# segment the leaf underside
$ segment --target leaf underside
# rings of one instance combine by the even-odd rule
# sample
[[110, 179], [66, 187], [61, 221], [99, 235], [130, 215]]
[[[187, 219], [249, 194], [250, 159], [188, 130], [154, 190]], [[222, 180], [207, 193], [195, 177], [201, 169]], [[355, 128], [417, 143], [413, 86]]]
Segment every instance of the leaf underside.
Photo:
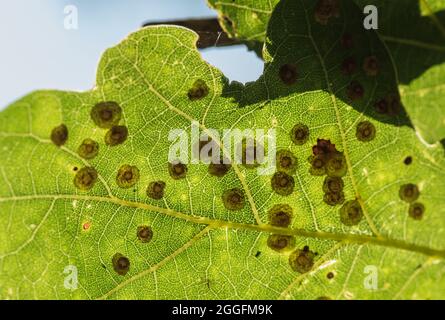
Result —
[[[170, 26], [153, 26], [140, 30], [103, 54], [97, 73], [97, 87], [87, 92], [38, 91], [13, 104], [0, 114], [0, 226], [0, 299], [316, 299], [322, 297], [337, 299], [428, 299], [445, 297], [445, 211], [444, 148], [439, 144], [427, 145], [417, 130], [419, 126], [407, 107], [407, 98], [402, 96], [404, 108], [391, 115], [377, 112], [374, 104], [387, 96], [396, 94], [401, 85], [393, 64], [396, 57], [376, 32], [363, 30], [361, 9], [352, 2], [341, 2], [338, 17], [330, 17], [325, 26], [316, 17], [316, 1], [308, 0], [287, 1], [262, 9], [271, 11], [264, 40], [265, 73], [256, 81], [245, 86], [229, 82], [220, 71], [203, 61], [196, 47], [197, 35], [186, 28]], [[169, 133], [172, 128], [189, 130], [196, 119], [203, 131], [210, 129], [277, 129], [277, 149], [291, 152], [299, 162], [293, 177], [296, 186], [289, 196], [279, 195], [271, 186], [271, 176], [259, 175], [256, 169], [234, 164], [224, 177], [211, 176], [205, 164], [188, 165], [185, 179], [173, 179], [168, 167]], [[310, 157], [318, 139], [330, 140], [344, 157], [347, 169], [343, 179], [345, 200], [358, 202], [364, 218], [354, 227], [343, 224], [340, 215], [342, 205], [330, 206], [323, 199], [323, 177], [311, 175]], [[123, 109], [119, 125], [128, 127], [128, 139], [115, 147], [105, 144], [108, 130], [98, 127], [91, 117], [91, 110], [97, 103], [113, 100]], [[415, 184], [421, 193], [418, 201], [426, 209], [420, 221], [408, 215], [410, 205], [399, 196], [400, 188], [407, 184]], [[276, 205], [289, 205], [293, 212], [290, 227], [277, 227], [270, 224], [269, 210]], [[121, 188], [116, 181], [120, 167], [125, 164], [137, 167], [140, 178], [132, 188]], [[292, 253], [308, 251], [314, 254], [312, 267], [306, 272], [295, 271], [288, 263]], [[73, 182], [82, 168], [95, 168], [98, 180], [90, 190], [80, 190]], [[223, 204], [223, 193], [235, 188], [241, 190], [246, 202], [241, 210], [228, 210]], [[267, 245], [271, 234], [294, 236], [294, 249], [278, 253]], [[99, 142], [99, 154], [92, 159], [81, 158], [77, 149], [86, 138]], [[309, 127], [309, 140], [302, 145], [293, 144], [290, 134], [296, 123]], [[357, 125], [367, 121], [375, 127], [375, 138], [368, 142], [357, 139]], [[79, 283], [77, 290], [65, 289], [65, 267], [77, 266]], [[165, 182], [165, 195], [158, 201], [147, 196], [147, 187], [154, 181]], [[68, 140], [59, 148], [50, 137], [54, 129], [62, 124], [68, 129]], [[123, 276], [113, 269], [113, 258], [118, 254], [128, 257], [130, 269]], [[379, 62], [379, 74], [370, 76], [363, 68], [363, 61], [373, 55]], [[369, 265], [378, 269], [378, 287], [373, 290], [366, 287]], [[140, 226], [150, 226], [154, 237], [146, 243], [137, 238]], [[354, 72], [345, 75], [343, 61], [352, 57], [358, 63]], [[358, 83], [364, 91], [360, 97], [351, 97], [350, 83]], [[344, 33], [353, 35], [354, 46], [346, 48], [341, 44]], [[204, 84], [208, 91], [202, 96], [191, 90], [198, 84]]]

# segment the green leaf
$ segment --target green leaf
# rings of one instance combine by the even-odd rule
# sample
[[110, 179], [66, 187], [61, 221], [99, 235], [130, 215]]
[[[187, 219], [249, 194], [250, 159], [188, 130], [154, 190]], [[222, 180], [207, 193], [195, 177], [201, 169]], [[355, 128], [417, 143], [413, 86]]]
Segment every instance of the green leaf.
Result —
[[435, 143], [445, 138], [445, 121], [443, 99], [445, 88], [443, 80], [445, 73], [445, 6], [443, 2], [427, 0], [413, 1], [366, 1], [358, 0], [363, 4], [375, 4], [380, 10], [379, 32], [389, 49], [397, 73], [403, 103], [419, 135], [428, 143]]
[[[132, 34], [117, 46], [106, 51], [97, 70], [97, 86], [91, 91], [82, 93], [51, 91], [34, 92], [13, 104], [0, 114], [0, 179], [0, 298], [111, 299], [291, 299], [444, 298], [445, 214], [444, 149], [440, 146], [425, 145], [418, 137], [403, 112], [381, 115], [374, 110], [374, 103], [398, 87], [386, 49], [375, 33], [360, 31], [361, 13], [352, 3], [343, 2], [337, 17], [322, 25], [314, 19], [314, 1], [289, 1], [280, 2], [272, 16], [265, 47], [265, 73], [256, 83], [246, 86], [230, 83], [220, 72], [202, 60], [196, 48], [197, 35], [185, 28], [168, 26], [150, 27]], [[222, 177], [210, 176], [207, 164], [190, 164], [180, 174], [168, 165], [169, 134], [172, 129], [190, 130], [194, 120], [198, 121], [201, 129], [211, 134], [210, 129], [276, 129], [279, 160], [290, 153], [297, 159], [297, 166], [277, 175], [259, 175], [256, 167], [235, 165]], [[338, 159], [345, 169], [343, 179], [316, 176], [308, 161], [319, 138], [332, 141], [338, 153], [332, 152], [333, 145], [323, 141], [315, 151], [324, 159]], [[325, 191], [343, 189], [345, 205], [330, 206], [324, 201]], [[380, 68], [377, 76], [365, 75], [361, 62], [371, 55], [377, 56]], [[410, 217], [410, 203], [417, 193], [424, 210], [421, 220]], [[348, 56], [357, 59], [357, 69], [353, 75], [342, 75], [341, 64]], [[65, 289], [64, 284], [72, 268], [77, 267], [79, 284], [77, 290]], [[353, 33], [356, 46], [350, 49], [341, 48], [340, 40], [345, 31]], [[359, 82], [365, 91], [362, 99], [356, 89], [353, 102], [346, 89], [353, 80]], [[308, 141], [294, 134], [305, 126], [309, 129]], [[109, 131], [109, 127], [117, 124], [128, 128], [127, 140], [122, 128]], [[280, 243], [288, 244], [292, 248], [276, 251]], [[341, 170], [329, 170], [331, 176], [342, 175]], [[98, 155], [92, 158], [96, 146], [91, 140], [98, 142]], [[287, 196], [292, 178], [294, 182], [293, 192]]]
[[278, 4], [279, 0], [258, 1], [252, 0], [243, 0], [239, 1], [225, 0], [208, 0], [208, 4], [213, 8], [217, 10], [219, 14], [219, 20], [221, 25], [228, 34], [232, 37], [247, 41], [263, 42], [266, 36], [267, 25], [272, 14], [274, 7]]
[[[375, 0], [354, 0], [362, 9], [367, 5], [377, 5], [379, 16], [379, 32], [391, 55], [393, 65], [398, 76], [399, 86], [401, 97], [407, 112], [421, 139], [428, 143], [433, 144], [445, 138], [445, 120], [443, 112], [443, 103], [441, 99], [444, 93], [443, 79], [445, 71], [445, 2], [436, 0], [397, 0], [393, 1]], [[220, 23], [231, 36], [244, 40], [252, 40], [263, 42], [272, 10], [279, 1], [259, 1], [241, 0], [234, 2], [230, 0], [209, 1], [212, 6], [220, 12]]]

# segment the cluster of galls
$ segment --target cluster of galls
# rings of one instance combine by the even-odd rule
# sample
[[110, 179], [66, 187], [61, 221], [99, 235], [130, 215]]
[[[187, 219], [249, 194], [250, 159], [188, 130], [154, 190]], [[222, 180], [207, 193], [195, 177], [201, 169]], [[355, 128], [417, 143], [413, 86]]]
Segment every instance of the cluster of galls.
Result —
[[[292, 252], [289, 255], [289, 264], [294, 271], [301, 273], [305, 273], [311, 270], [314, 263], [314, 259], [317, 254], [309, 250], [309, 246], [306, 246], [302, 249], [298, 249], [294, 250], [295, 244], [295, 237], [290, 235], [270, 234], [267, 240], [268, 247], [277, 252], [282, 253]], [[274, 227], [287, 228], [291, 225], [293, 214], [292, 208], [286, 204], [276, 204], [268, 211], [269, 223]]]
[[[384, 97], [377, 100], [374, 105], [375, 110], [378, 114], [393, 117], [398, 115], [402, 109], [400, 96], [395, 89], [394, 93], [389, 94]], [[361, 66], [364, 73], [369, 77], [376, 77], [379, 75], [381, 67], [378, 58], [374, 55], [369, 55], [371, 56], [364, 57]], [[363, 98], [365, 93], [365, 90], [361, 83], [357, 81], [353, 81], [346, 87], [346, 95], [350, 101], [354, 102]], [[341, 72], [344, 76], [352, 76], [357, 72], [359, 64], [355, 57], [349, 56], [344, 59], [340, 66]], [[353, 48], [354, 44], [352, 34], [346, 33], [342, 37], [340, 43], [343, 49], [349, 50]], [[323, 0], [319, 2], [324, 2]]]
[[425, 206], [421, 203], [417, 201], [420, 195], [420, 192], [416, 184], [408, 183], [410, 184], [405, 184], [400, 187], [399, 191], [399, 195], [400, 199], [408, 203], [409, 203], [409, 216], [415, 220], [422, 220], [425, 210]]
[[[98, 103], [91, 108], [90, 116], [92, 120], [99, 128], [108, 129], [104, 139], [105, 144], [111, 146], [115, 146], [124, 143], [128, 136], [128, 129], [124, 126], [118, 126], [122, 116], [122, 108], [116, 102], [108, 101]], [[79, 190], [86, 191], [92, 189], [98, 178], [98, 174], [95, 168], [91, 167], [85, 167], [80, 170], [76, 170], [77, 172], [74, 178], [74, 184]], [[99, 143], [92, 139], [88, 138], [83, 140], [77, 149], [78, 155], [82, 158], [88, 160], [94, 159], [99, 153]], [[67, 142], [69, 135], [67, 125], [61, 124], [53, 129], [50, 136], [51, 140], [56, 146], [61, 147]], [[134, 185], [134, 181], [138, 179], [138, 174], [131, 170], [134, 174], [129, 178], [128, 172], [121, 172], [122, 167], [119, 173], [126, 173], [117, 177], [117, 184], [126, 188], [129, 184]]]
[[344, 184], [342, 178], [347, 173], [347, 166], [344, 154], [336, 149], [335, 145], [330, 142], [330, 140], [318, 139], [316, 144], [312, 149], [313, 154], [308, 159], [311, 165], [310, 171], [311, 175], [320, 176], [328, 175], [327, 176], [323, 184], [324, 200], [328, 205], [334, 206], [343, 203], [345, 199], [343, 191]]
[[[112, 263], [113, 269], [118, 275], [125, 276], [129, 272], [131, 264], [129, 258], [120, 253], [116, 253], [112, 258]], [[146, 225], [142, 225], [137, 227], [136, 235], [138, 239], [141, 243], [148, 243], [152, 240], [153, 236], [153, 231], [151, 227]]]
[[312, 149], [313, 154], [308, 159], [311, 165], [310, 172], [313, 175], [318, 176], [322, 176], [327, 175], [328, 177], [339, 178], [343, 177], [347, 171], [346, 160], [344, 154], [336, 149], [336, 146], [329, 141], [331, 140], [318, 139], [316, 145]]

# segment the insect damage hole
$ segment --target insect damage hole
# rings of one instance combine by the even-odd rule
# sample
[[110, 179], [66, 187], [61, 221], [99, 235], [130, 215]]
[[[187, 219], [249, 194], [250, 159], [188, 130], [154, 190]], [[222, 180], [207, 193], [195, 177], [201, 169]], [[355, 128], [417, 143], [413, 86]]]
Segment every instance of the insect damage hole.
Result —
[[314, 252], [310, 251], [308, 246], [306, 246], [302, 249], [298, 249], [291, 253], [289, 257], [289, 263], [292, 269], [295, 271], [303, 274], [309, 272], [312, 268], [314, 264], [314, 259], [316, 255]]
[[147, 192], [146, 192], [148, 197], [155, 200], [159, 200], [163, 198], [164, 196], [165, 191], [166, 183], [162, 181], [154, 181], [149, 184], [147, 188]]
[[91, 139], [85, 139], [79, 147], [77, 151], [80, 157], [81, 157], [88, 160], [91, 159], [95, 158], [98, 154], [99, 150], [99, 144], [95, 141]]
[[109, 129], [117, 125], [121, 119], [122, 115], [122, 109], [116, 102], [110, 101], [105, 102], [101, 102], [95, 105], [91, 110], [90, 114], [91, 118], [96, 125], [101, 128], [105, 129]]
[[283, 196], [288, 196], [293, 193], [295, 185], [295, 182], [293, 177], [283, 172], [277, 172], [272, 176], [271, 181], [271, 186], [275, 193], [276, 193]]
[[229, 210], [234, 211], [240, 210], [244, 208], [245, 202], [245, 198], [244, 194], [241, 190], [237, 188], [233, 188], [225, 191], [222, 196], [222, 199], [224, 207]]
[[125, 126], [113, 126], [107, 133], [105, 137], [105, 143], [110, 146], [115, 146], [119, 145], [123, 143], [127, 140], [128, 134], [128, 128]]
[[269, 210], [268, 215], [270, 223], [273, 226], [286, 228], [287, 227], [291, 224], [291, 222], [293, 214], [293, 208], [286, 204], [276, 204]]
[[145, 243], [147, 243], [151, 241], [153, 237], [153, 231], [151, 227], [149, 226], [138, 226], [137, 231], [137, 236], [140, 242]]
[[205, 98], [209, 93], [209, 88], [203, 79], [199, 79], [194, 82], [193, 86], [189, 90], [187, 94], [188, 98], [192, 101], [196, 101]]
[[399, 191], [399, 195], [400, 199], [406, 202], [411, 203], [415, 201], [419, 198], [420, 194], [420, 192], [416, 184], [408, 183], [410, 184], [405, 184], [400, 187]]
[[97, 170], [92, 167], [86, 167], [81, 169], [76, 173], [76, 174], [74, 178], [74, 185], [80, 190], [84, 191], [88, 191], [92, 189], [97, 181], [98, 175]]
[[66, 125], [62, 124], [53, 129], [50, 136], [51, 140], [56, 146], [60, 147], [64, 145], [67, 142], [68, 138], [68, 130]]
[[304, 124], [298, 123], [292, 128], [290, 135], [292, 142], [297, 145], [303, 145], [308, 141], [309, 137], [309, 130], [308, 126]]
[[118, 275], [124, 276], [127, 274], [130, 268], [130, 260], [126, 257], [120, 253], [116, 253], [112, 258], [112, 262], [113, 268]]
[[295, 247], [295, 237], [286, 235], [270, 234], [267, 240], [267, 243], [268, 247], [277, 252], [285, 252], [291, 250]]

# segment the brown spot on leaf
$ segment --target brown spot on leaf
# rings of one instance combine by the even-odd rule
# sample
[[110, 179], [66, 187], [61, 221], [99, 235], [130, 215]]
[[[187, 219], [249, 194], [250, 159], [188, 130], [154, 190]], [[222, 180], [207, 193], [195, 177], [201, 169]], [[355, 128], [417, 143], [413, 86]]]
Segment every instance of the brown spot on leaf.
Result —
[[276, 165], [277, 171], [283, 172], [289, 175], [294, 175], [297, 169], [297, 163], [298, 163], [297, 159], [294, 154], [290, 151], [286, 150], [280, 150], [277, 152], [276, 159]]
[[372, 141], [375, 138], [376, 134], [376, 129], [374, 125], [371, 122], [367, 121], [363, 121], [358, 124], [356, 130], [356, 136], [359, 141], [366, 142]]
[[349, 33], [344, 33], [341, 38], [340, 41], [341, 46], [345, 49], [351, 49], [354, 45], [354, 43], [352, 35]]
[[137, 231], [137, 236], [139, 240], [143, 243], [147, 243], [151, 241], [153, 237], [153, 231], [151, 227], [149, 226], [138, 226]]
[[208, 172], [210, 175], [218, 177], [222, 177], [226, 175], [231, 168], [231, 165], [229, 160], [224, 161], [224, 159], [220, 159], [220, 162], [218, 163], [210, 163], [208, 168]]
[[345, 200], [344, 193], [341, 191], [337, 192], [329, 192], [324, 195], [323, 199], [325, 203], [331, 206], [335, 206], [344, 203]]
[[130, 188], [136, 184], [139, 180], [140, 176], [140, 172], [138, 168], [134, 166], [126, 164], [121, 166], [117, 174], [116, 178], [116, 182], [119, 187], [125, 189]]
[[88, 160], [94, 158], [98, 155], [99, 151], [99, 144], [95, 141], [91, 139], [85, 139], [79, 147], [77, 151], [80, 157], [81, 157]]
[[94, 186], [96, 182], [98, 177], [98, 173], [97, 172], [94, 168], [90, 167], [86, 167], [81, 169], [76, 173], [76, 174], [74, 178], [74, 184], [79, 190], [86, 191], [91, 190]]
[[67, 125], [61, 124], [53, 129], [50, 136], [51, 140], [56, 146], [60, 147], [64, 145], [67, 142], [68, 138], [68, 130], [66, 126]]
[[273, 226], [280, 227], [284, 227], [282, 228], [288, 227], [291, 223], [293, 212], [292, 208], [289, 205], [285, 204], [276, 204], [269, 210], [268, 215], [270, 223]]
[[400, 187], [399, 192], [400, 199], [406, 202], [410, 203], [415, 201], [419, 198], [420, 194], [420, 192], [416, 184], [408, 183], [410, 184], [405, 184]]
[[365, 58], [363, 64], [363, 68], [367, 76], [377, 76], [379, 72], [379, 64], [377, 58], [374, 56], [370, 56]]
[[232, 211], [240, 210], [244, 208], [245, 202], [245, 198], [244, 194], [241, 190], [237, 188], [233, 188], [225, 191], [222, 196], [222, 200], [225, 208]]
[[284, 84], [289, 86], [294, 84], [297, 80], [298, 76], [297, 68], [295, 64], [289, 63], [288, 64], [282, 65], [279, 70], [279, 76], [281, 80]]
[[350, 75], [354, 74], [357, 68], [357, 64], [355, 59], [352, 57], [348, 57], [350, 58], [346, 58], [342, 63], [341, 68], [341, 73], [346, 76], [350, 76]]
[[352, 200], [345, 203], [340, 210], [340, 218], [341, 222], [347, 226], [353, 226], [359, 224], [363, 216], [363, 211], [360, 204], [357, 200]]
[[326, 177], [324, 181], [323, 187], [323, 191], [326, 193], [331, 192], [338, 192], [342, 191], [344, 187], [344, 183], [342, 179], [338, 177]]
[[413, 160], [412, 156], [409, 156], [404, 159], [404, 164], [406, 165], [410, 165], [413, 161]]
[[343, 153], [337, 150], [335, 145], [330, 142], [330, 140], [318, 139], [316, 145], [312, 147], [313, 156], [309, 156], [308, 160], [311, 164], [310, 174], [320, 176], [326, 174], [331, 177], [341, 177], [345, 175], [347, 171], [347, 167], [346, 160]]
[[148, 197], [155, 200], [159, 200], [163, 198], [164, 196], [165, 189], [166, 185], [166, 183], [162, 181], [154, 181], [149, 184], [147, 188], [147, 192], [146, 192]]
[[292, 129], [290, 135], [292, 141], [297, 145], [302, 145], [306, 143], [308, 141], [309, 137], [309, 129], [307, 125], [301, 123], [297, 123]]
[[322, 25], [327, 25], [327, 24], [332, 17], [336, 17], [335, 18], [339, 17], [340, 13], [339, 0], [318, 0], [317, 4], [315, 8], [315, 20]]
[[352, 81], [347, 88], [347, 96], [351, 101], [355, 101], [363, 98], [364, 94], [364, 89], [362, 85], [357, 81]]
[[287, 196], [293, 193], [295, 184], [294, 178], [283, 172], [276, 172], [271, 179], [271, 186], [275, 193], [276, 193], [283, 196]]
[[346, 159], [343, 153], [337, 152], [333, 153], [329, 159], [326, 164], [326, 174], [331, 177], [342, 177], [346, 175], [347, 170], [347, 166]]
[[271, 234], [268, 238], [267, 243], [268, 247], [275, 251], [279, 252], [283, 252], [288, 251], [293, 249], [295, 245], [295, 238], [292, 236], [284, 235]]
[[128, 136], [128, 130], [126, 126], [113, 126], [107, 133], [105, 137], [105, 143], [110, 146], [114, 146], [119, 145], [125, 142]]
[[126, 257], [119, 253], [116, 253], [112, 258], [112, 262], [113, 268], [118, 275], [124, 276], [127, 274], [130, 268], [130, 260]]
[[184, 179], [186, 177], [188, 169], [186, 165], [179, 162], [174, 162], [176, 163], [168, 163], [168, 167], [169, 173], [172, 178], [176, 180]]
[[411, 204], [410, 203], [409, 212], [409, 216], [415, 220], [421, 220], [423, 217], [425, 211], [425, 207], [422, 203], [416, 202]]
[[312, 268], [314, 264], [314, 261], [315, 253], [309, 250], [307, 246], [302, 249], [303, 250], [299, 249], [294, 251], [289, 257], [289, 263], [292, 269], [295, 271], [303, 274], [309, 272]]
[[91, 118], [96, 125], [101, 128], [108, 129], [112, 128], [112, 127], [117, 125], [121, 119], [122, 114], [122, 110], [120, 106], [115, 102], [111, 101], [101, 102], [95, 105], [91, 110], [90, 114]]
[[208, 95], [209, 91], [209, 88], [203, 79], [199, 79], [194, 82], [192, 88], [188, 91], [187, 95], [190, 100], [193, 101], [199, 100], [204, 98]]
[[396, 116], [399, 114], [402, 108], [401, 106], [400, 97], [398, 94], [390, 94], [385, 97], [384, 98], [377, 101], [374, 106], [376, 110], [377, 113], [391, 117]]

